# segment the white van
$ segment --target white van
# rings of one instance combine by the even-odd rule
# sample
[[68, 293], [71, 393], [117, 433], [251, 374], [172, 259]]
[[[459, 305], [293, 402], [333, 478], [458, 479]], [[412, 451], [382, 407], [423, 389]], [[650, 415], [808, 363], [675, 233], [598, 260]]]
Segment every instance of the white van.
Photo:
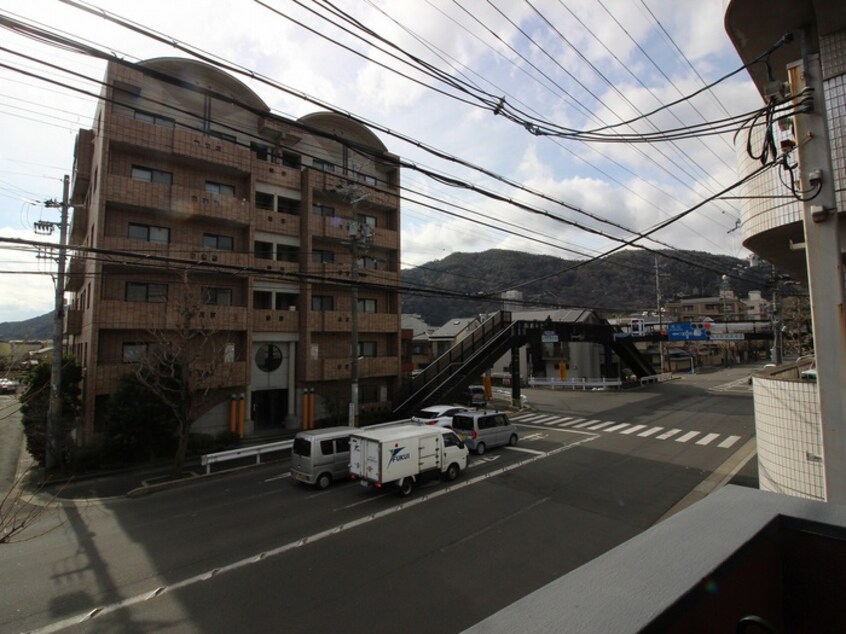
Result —
[[334, 480], [349, 478], [350, 435], [357, 429], [349, 426], [339, 426], [320, 429], [300, 431], [296, 435], [293, 442], [291, 460], [291, 474], [295, 480], [308, 484], [316, 484], [319, 488], [324, 489], [331, 485]]

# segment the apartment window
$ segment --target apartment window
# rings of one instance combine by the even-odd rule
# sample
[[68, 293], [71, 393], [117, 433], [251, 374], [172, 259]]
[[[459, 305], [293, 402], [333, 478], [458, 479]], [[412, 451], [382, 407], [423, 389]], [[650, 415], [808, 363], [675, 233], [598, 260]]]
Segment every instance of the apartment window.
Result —
[[291, 262], [298, 262], [299, 251], [298, 247], [289, 245], [279, 244], [276, 247], [276, 258], [278, 261]]
[[299, 215], [300, 211], [300, 201], [295, 199], [291, 199], [279, 196], [277, 202], [278, 205], [277, 209], [279, 213], [284, 213], [294, 215]]
[[334, 251], [316, 249], [312, 251], [312, 262], [321, 263], [334, 263]]
[[167, 300], [167, 292], [168, 288], [166, 284], [141, 283], [135, 282], [127, 282], [125, 289], [125, 300], [129, 302], [138, 302], [165, 303]]
[[237, 142], [237, 137], [234, 135], [214, 130], [209, 130], [207, 133], [209, 136], [232, 142]]
[[356, 179], [366, 184], [375, 186], [377, 184], [377, 180], [374, 176], [366, 174], [359, 172], [354, 173]]
[[335, 172], [335, 166], [333, 163], [319, 159], [312, 159], [312, 166], [316, 169], [328, 172]]
[[137, 120], [153, 124], [159, 126], [173, 128], [175, 125], [174, 119], [160, 115], [137, 110], [134, 110], [134, 119]]
[[170, 240], [170, 229], [166, 227], [162, 227], [138, 224], [134, 223], [129, 223], [128, 228], [128, 239], [165, 244], [169, 244]]
[[233, 237], [214, 234], [204, 234], [203, 240], [203, 244], [205, 248], [215, 249], [219, 250], [232, 251], [234, 248], [234, 242]]
[[376, 228], [377, 224], [377, 220], [376, 216], [364, 215], [363, 214], [359, 216], [362, 222], [367, 226], [372, 228]]
[[203, 295], [205, 300], [205, 304], [209, 305], [226, 306], [232, 306], [232, 289], [228, 288], [223, 288], [205, 287], [203, 290]]
[[334, 207], [318, 204], [313, 204], [312, 209], [312, 213], [315, 215], [325, 217], [335, 217], [335, 209]]
[[253, 291], [253, 308], [259, 310], [268, 310], [272, 309], [273, 303], [273, 293], [269, 291]]
[[282, 156], [282, 162], [283, 166], [300, 169], [301, 165], [301, 158], [299, 154], [288, 152], [283, 151]]
[[377, 260], [372, 257], [366, 256], [358, 259], [358, 266], [363, 269], [376, 270], [377, 268]]
[[140, 363], [147, 351], [148, 347], [148, 343], [123, 343], [122, 348], [122, 363]]
[[264, 259], [273, 260], [274, 252], [274, 247], [273, 243], [260, 241], [254, 241], [254, 249], [255, 257], [259, 259]]
[[257, 191], [255, 195], [255, 204], [256, 208], [260, 209], [269, 210], [274, 210], [274, 205], [275, 197], [273, 194], [262, 192]]
[[131, 175], [132, 179], [150, 183], [170, 185], [172, 184], [172, 173], [165, 171], [133, 165], [131, 169]]
[[272, 155], [270, 146], [265, 145], [254, 142], [251, 142], [251, 149], [255, 155], [257, 160], [268, 161]]
[[235, 191], [234, 186], [212, 181], [205, 181], [205, 192], [226, 196], [235, 196]]
[[283, 293], [278, 292], [275, 296], [275, 310], [288, 310], [296, 305], [297, 296], [295, 294]]
[[376, 357], [376, 353], [377, 349], [375, 341], [363, 341], [358, 343], [358, 357]]
[[358, 299], [358, 308], [360, 312], [367, 313], [377, 313], [377, 303], [375, 299]]
[[334, 297], [332, 296], [312, 295], [312, 311], [330, 311], [334, 310]]

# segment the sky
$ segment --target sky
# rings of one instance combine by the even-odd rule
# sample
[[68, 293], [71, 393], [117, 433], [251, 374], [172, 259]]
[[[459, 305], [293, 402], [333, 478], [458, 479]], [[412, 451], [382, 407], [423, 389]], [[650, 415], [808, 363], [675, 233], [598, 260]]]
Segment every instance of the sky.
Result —
[[[199, 2], [6, 0], [0, 6], [0, 18], [36, 25], [131, 61], [187, 54], [167, 44], [177, 40], [273, 82], [242, 78], [277, 114], [295, 118], [332, 106], [370, 123], [389, 151], [411, 163], [474, 188], [452, 186], [412, 169], [403, 170], [401, 181], [410, 200], [403, 203], [401, 265], [408, 269], [455, 253], [502, 248], [574, 259], [594, 258], [728, 188], [738, 180], [732, 134], [658, 143], [595, 143], [569, 137], [532, 134], [530, 121], [552, 130], [592, 130], [608, 125], [607, 136], [675, 129], [740, 115], [761, 107], [762, 101], [744, 70], [672, 107], [664, 107], [737, 70], [741, 64], [724, 30], [722, 0], [210, 0]], [[72, 172], [75, 133], [92, 126], [96, 100], [55, 82], [97, 93], [106, 62], [2, 29], [0, 55], [0, 239], [57, 240], [34, 233], [35, 221], [59, 222], [59, 209], [44, 206], [44, 201], [62, 199], [62, 176]], [[0, 240], [0, 322], [29, 319], [53, 310], [55, 261], [50, 256]], [[717, 199], [661, 229], [638, 243], [654, 248], [679, 248], [743, 257], [736, 201]], [[101, 9], [164, 36], [160, 42], [101, 18]], [[331, 14], [336, 10], [368, 28], [368, 36]], [[425, 76], [412, 60], [423, 60], [437, 77]], [[346, 32], [322, 17], [346, 25]]]

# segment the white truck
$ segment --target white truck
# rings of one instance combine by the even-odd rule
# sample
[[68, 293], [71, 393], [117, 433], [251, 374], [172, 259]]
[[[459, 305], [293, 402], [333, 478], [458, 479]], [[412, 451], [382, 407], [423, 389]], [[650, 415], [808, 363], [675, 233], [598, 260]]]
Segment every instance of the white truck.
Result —
[[407, 424], [369, 430], [364, 429], [352, 434], [350, 438], [350, 474], [353, 479], [359, 479], [363, 485], [381, 488], [393, 485], [397, 486], [401, 495], [406, 496], [410, 494], [416, 483], [428, 477], [441, 477], [447, 480], [454, 480], [467, 465], [468, 452], [463, 442], [450, 429], [425, 425]]

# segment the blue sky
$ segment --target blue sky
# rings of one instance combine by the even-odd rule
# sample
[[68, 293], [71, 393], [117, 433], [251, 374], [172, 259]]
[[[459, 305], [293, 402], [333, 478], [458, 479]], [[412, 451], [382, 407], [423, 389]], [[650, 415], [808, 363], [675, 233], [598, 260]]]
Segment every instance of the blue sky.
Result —
[[[377, 132], [389, 150], [408, 160], [565, 219], [619, 237], [631, 237], [624, 229], [643, 231], [737, 181], [731, 136], [682, 141], [675, 145], [592, 144], [533, 136], [521, 125], [425, 87], [374, 63], [386, 59], [378, 50], [321, 20], [306, 8], [321, 9], [314, 1], [266, 0], [266, 4], [291, 20], [254, 1], [236, 0], [190, 3], [149, 1], [142, 3], [104, 1], [91, 4], [217, 55], [325, 102], [544, 194], [544, 200], [475, 171], [443, 160], [388, 134]], [[696, 91], [741, 65], [723, 29], [722, 0], [687, 2], [665, 0], [351, 0], [334, 3], [377, 33], [453, 77], [470, 83], [543, 121], [580, 130], [620, 122]], [[1, 51], [0, 96], [0, 237], [36, 239], [31, 226], [38, 219], [58, 221], [58, 213], [36, 202], [61, 197], [61, 176], [71, 170], [75, 130], [93, 125], [94, 101], [22, 74], [20, 70], [97, 90], [91, 84], [6, 51]], [[407, 169], [402, 176], [403, 186], [461, 206], [450, 210], [470, 218], [464, 220], [408, 202], [403, 208], [402, 266], [406, 268], [454, 253], [506, 248], [569, 258], [593, 256], [615, 246], [616, 242], [463, 189], [449, 187]], [[183, 55], [169, 46], [135, 34], [57, 0], [13, 1], [4, 2], [0, 15], [29, 20], [101, 46], [129, 59]], [[30, 252], [2, 249], [0, 256], [0, 321], [15, 321], [43, 314], [53, 308], [52, 263]], [[634, 126], [640, 132], [679, 127], [750, 111], [762, 103], [744, 71], [710, 91]], [[655, 235], [661, 242], [677, 247], [745, 257], [735, 225], [739, 215], [730, 200], [708, 205]], [[3, 47], [100, 80], [104, 63], [4, 31]], [[279, 114], [299, 117], [320, 107], [257, 82], [246, 81]], [[419, 79], [421, 75], [391, 58], [385, 65]], [[528, 239], [479, 225], [480, 218], [496, 227], [516, 228]], [[328, 40], [338, 40], [361, 54], [353, 54]], [[579, 214], [548, 199], [588, 212]], [[312, 27], [321, 37], [290, 19]]]

